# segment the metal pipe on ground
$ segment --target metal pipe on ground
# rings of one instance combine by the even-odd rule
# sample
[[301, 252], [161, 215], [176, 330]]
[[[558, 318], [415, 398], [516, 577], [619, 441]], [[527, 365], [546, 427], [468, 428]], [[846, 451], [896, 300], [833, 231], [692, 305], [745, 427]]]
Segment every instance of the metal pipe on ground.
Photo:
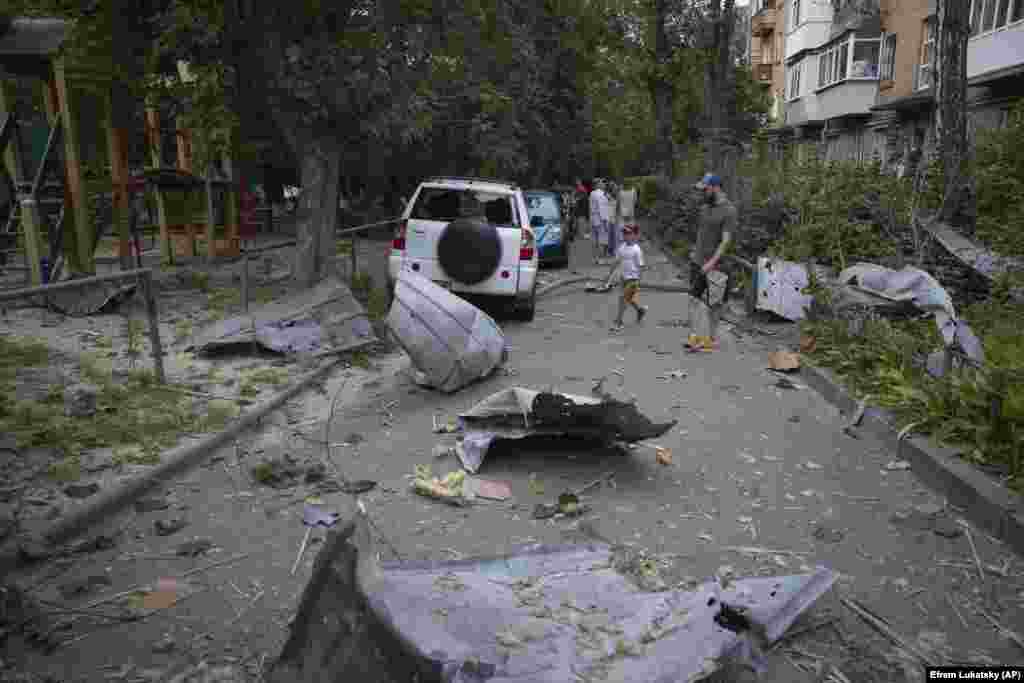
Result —
[[[301, 377], [291, 386], [252, 410], [245, 413], [231, 426], [198, 442], [177, 448], [165, 457], [160, 465], [125, 483], [92, 499], [90, 503], [59, 520], [41, 534], [48, 543], [56, 545], [71, 540], [102, 520], [119, 512], [163, 482], [180, 475], [193, 468], [244, 431], [254, 426], [267, 415], [276, 410], [333, 369], [342, 361], [338, 358]], [[379, 342], [375, 337], [350, 344], [335, 351], [338, 355]]]

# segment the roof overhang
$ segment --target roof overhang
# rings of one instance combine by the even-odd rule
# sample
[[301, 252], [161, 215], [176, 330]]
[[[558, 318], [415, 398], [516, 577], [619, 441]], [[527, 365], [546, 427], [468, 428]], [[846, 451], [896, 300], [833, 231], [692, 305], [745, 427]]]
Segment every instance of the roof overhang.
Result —
[[15, 76], [38, 76], [46, 74], [49, 70], [53, 59], [58, 55], [71, 30], [71, 23], [60, 19], [44, 18], [15, 17], [5, 29], [1, 23], [0, 28], [3, 32], [0, 36], [0, 71]]

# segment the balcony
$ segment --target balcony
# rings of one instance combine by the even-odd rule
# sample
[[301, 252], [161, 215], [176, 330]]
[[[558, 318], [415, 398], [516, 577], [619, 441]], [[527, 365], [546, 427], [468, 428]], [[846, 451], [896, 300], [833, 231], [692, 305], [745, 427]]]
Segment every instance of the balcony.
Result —
[[772, 75], [773, 65], [769, 64], [762, 64], [754, 64], [754, 74], [756, 79], [760, 82], [772, 82]]
[[751, 31], [753, 36], [766, 36], [772, 33], [775, 29], [777, 9], [771, 8], [765, 8], [752, 17], [751, 22]]
[[822, 90], [817, 93], [818, 107], [821, 118], [826, 119], [837, 117], [855, 115], [866, 115], [870, 114], [871, 107], [875, 105], [878, 92], [878, 82], [873, 80], [848, 80]]
[[986, 76], [992, 76], [1011, 68], [1024, 64], [1024, 22], [1017, 22], [997, 31], [971, 38], [968, 45], [967, 64], [967, 76], [970, 81], [984, 80]]

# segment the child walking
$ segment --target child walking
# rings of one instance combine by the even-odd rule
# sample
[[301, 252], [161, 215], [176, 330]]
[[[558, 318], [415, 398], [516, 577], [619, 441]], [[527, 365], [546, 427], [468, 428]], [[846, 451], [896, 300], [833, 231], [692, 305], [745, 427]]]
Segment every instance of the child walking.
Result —
[[631, 306], [636, 310], [638, 324], [642, 321], [647, 312], [647, 307], [640, 305], [637, 300], [642, 272], [645, 265], [642, 249], [638, 243], [639, 233], [637, 226], [629, 225], [624, 228], [625, 244], [619, 248], [606, 281], [606, 287], [610, 286], [614, 274], [621, 266], [622, 274], [622, 295], [619, 301], [617, 316], [610, 331], [615, 332], [621, 330], [623, 326], [623, 317], [627, 306]]

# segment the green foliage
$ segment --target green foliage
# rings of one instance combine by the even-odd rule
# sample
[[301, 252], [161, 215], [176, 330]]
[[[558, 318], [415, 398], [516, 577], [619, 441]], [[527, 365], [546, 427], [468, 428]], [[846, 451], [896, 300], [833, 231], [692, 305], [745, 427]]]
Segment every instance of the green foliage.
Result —
[[1024, 257], [1024, 232], [1020, 228], [1024, 223], [1024, 148], [1020, 144], [1024, 131], [1024, 99], [1019, 99], [1010, 111], [1007, 127], [1003, 129], [979, 132], [977, 148], [971, 168], [975, 181], [977, 193], [977, 220], [976, 235], [1002, 255]]
[[[794, 161], [784, 165], [781, 173], [777, 163], [767, 160], [748, 165], [754, 185], [753, 194], [756, 207], [765, 207], [773, 196], [782, 197], [787, 207], [796, 212], [797, 220], [786, 225], [784, 235], [773, 245], [773, 251], [780, 257], [800, 262], [813, 259], [822, 264], [841, 269], [858, 261], [880, 262], [896, 254], [899, 246], [894, 234], [896, 226], [908, 224], [910, 208], [910, 182], [879, 174], [877, 166], [848, 163], [824, 163], [816, 161]], [[893, 225], [881, 225], [873, 216], [862, 216], [868, 200], [872, 201], [881, 212], [894, 218]]]
[[[949, 378], [935, 379], [910, 362], [915, 357], [921, 357], [943, 347], [932, 320], [891, 323], [884, 321], [868, 321], [862, 336], [850, 335], [846, 321], [822, 321], [805, 324], [804, 333], [815, 337], [817, 347], [811, 355], [815, 362], [833, 370], [857, 396], [870, 396], [870, 403], [891, 409], [904, 424], [915, 423], [915, 431], [930, 434], [938, 441], [956, 447], [969, 459], [980, 464], [996, 466], [1007, 473], [1008, 485], [1024, 491], [1024, 464], [1022, 446], [1024, 435], [1024, 335], [1015, 323], [1024, 312], [1024, 307], [988, 303], [966, 309], [964, 316], [983, 338], [987, 357], [986, 367], [981, 371], [968, 368], [953, 372]], [[999, 419], [994, 419], [993, 404], [1001, 402]]]

